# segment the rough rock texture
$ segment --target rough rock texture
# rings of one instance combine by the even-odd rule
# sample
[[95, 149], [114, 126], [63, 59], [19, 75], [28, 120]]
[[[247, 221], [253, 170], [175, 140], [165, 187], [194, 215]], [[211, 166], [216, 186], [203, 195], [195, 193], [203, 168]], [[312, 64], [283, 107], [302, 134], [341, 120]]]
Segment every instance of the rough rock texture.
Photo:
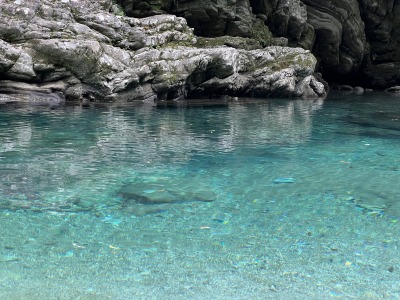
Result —
[[400, 44], [400, 0], [394, 0], [389, 1], [383, 0], [332, 0], [324, 2], [313, 0], [302, 0], [307, 5], [308, 21], [315, 29], [316, 39], [313, 52], [319, 59], [321, 68], [325, 78], [332, 81], [353, 83], [382, 88], [400, 83], [400, 52], [398, 48]]
[[317, 61], [310, 52], [301, 48], [269, 47], [263, 49], [243, 50], [237, 40], [238, 49], [224, 46], [201, 48], [194, 46], [196, 38], [185, 19], [171, 15], [157, 15], [141, 19], [117, 15], [118, 9], [109, 0], [95, 1], [61, 0], [57, 1], [0, 0], [0, 92], [7, 95], [0, 97], [0, 102], [25, 101], [42, 97], [54, 105], [68, 101], [127, 101], [138, 100], [151, 101], [192, 97], [211, 97], [225, 95], [237, 96], [242, 95], [272, 96], [323, 97], [326, 93], [324, 85], [312, 75]]
[[185, 18], [188, 22], [189, 26], [194, 28], [194, 33], [199, 36], [209, 37], [230, 36], [251, 38], [259, 42], [260, 46], [263, 47], [270, 45], [272, 41], [272, 35], [269, 29], [264, 23], [266, 16], [262, 17], [258, 17], [253, 13], [249, 0], [220, 0], [216, 1], [192, 0], [141, 0], [137, 1], [129, 0], [119, 0], [122, 6], [127, 15], [135, 17], [141, 17], [154, 14], [167, 13], [171, 13]]
[[383, 88], [400, 83], [400, 53], [398, 49], [400, 45], [400, 0], [394, 0], [331, 0], [327, 1], [307, 0], [302, 0], [307, 9], [307, 23], [312, 26], [315, 36], [315, 40], [312, 50], [319, 62], [319, 69], [327, 80], [345, 83], [360, 84], [379, 88]]
[[321, 1], [311, 0], [304, 0], [308, 8], [308, 18], [309, 22], [314, 28], [316, 36], [316, 42], [313, 51], [320, 61], [320, 65], [325, 74], [334, 80], [338, 77], [345, 75], [352, 75], [357, 73], [362, 63], [367, 51], [366, 39], [364, 31], [364, 25], [361, 19], [358, 4], [356, 0], [342, 1], [333, 1], [321, 4]]
[[398, 84], [400, 80], [400, 54], [398, 50], [400, 43], [400, 0], [329, 0], [325, 1], [313, 0], [199, 0], [192, 1], [184, 0], [165, 1], [160, 0], [120, 0], [127, 14], [137, 16], [166, 12], [185, 17], [195, 29], [196, 34], [207, 37], [215, 37], [224, 35], [251, 38], [262, 42], [261, 47], [271, 43], [275, 45], [283, 41], [271, 38], [269, 31], [277, 38], [287, 38], [289, 46], [310, 49], [318, 60], [317, 68], [323, 75], [329, 81], [382, 88]]
[[400, 10], [400, 0], [387, 1], [381, 0], [360, 0], [361, 16], [365, 24], [365, 31], [371, 49], [366, 63], [366, 67], [364, 73], [368, 81], [373, 83], [374, 85], [386, 87], [386, 86], [397, 85], [400, 83]]

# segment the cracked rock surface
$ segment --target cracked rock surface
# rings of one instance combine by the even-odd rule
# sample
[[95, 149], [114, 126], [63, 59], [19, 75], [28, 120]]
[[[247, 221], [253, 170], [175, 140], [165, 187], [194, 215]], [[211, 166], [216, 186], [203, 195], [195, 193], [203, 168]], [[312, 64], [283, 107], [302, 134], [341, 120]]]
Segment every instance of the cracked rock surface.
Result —
[[194, 97], [247, 96], [267, 97], [271, 96], [316, 98], [326, 96], [326, 87], [313, 75], [317, 61], [310, 51], [299, 48], [272, 46], [260, 49], [248, 50], [223, 46], [196, 46], [196, 37], [184, 18], [163, 14], [140, 18], [129, 17], [116, 14], [112, 1], [64, 0], [56, 1], [0, 0], [0, 94], [0, 102], [29, 101], [47, 101], [56, 105], [65, 101], [77, 102], [104, 101], [143, 101], [152, 102], [169, 99], [178, 99]]

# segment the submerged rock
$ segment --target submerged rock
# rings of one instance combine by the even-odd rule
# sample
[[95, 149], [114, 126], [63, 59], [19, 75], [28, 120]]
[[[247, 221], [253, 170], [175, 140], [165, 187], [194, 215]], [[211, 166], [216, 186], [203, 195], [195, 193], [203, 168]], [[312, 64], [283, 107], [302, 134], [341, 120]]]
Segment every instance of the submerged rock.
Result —
[[[112, 1], [68, 1], [56, 2], [48, 0], [36, 1], [12, 1], [6, 0], [0, 8], [0, 87], [7, 87], [0, 92], [15, 100], [27, 101], [29, 92], [36, 97], [43, 96], [44, 102], [53, 101], [61, 103], [64, 98], [71, 102], [79, 102], [85, 105], [94, 101], [141, 101], [154, 102], [158, 100], [179, 99], [191, 97], [219, 97], [223, 95], [240, 96], [324, 97], [326, 93], [324, 85], [312, 75], [317, 61], [308, 50], [275, 46], [258, 49], [257, 40], [238, 39], [222, 43], [234, 47], [220, 46], [199, 48], [195, 46], [196, 38], [185, 19], [171, 15], [157, 15], [141, 19], [113, 14]], [[49, 99], [48, 92], [57, 94], [53, 100]], [[237, 30], [246, 30], [238, 24]], [[22, 96], [20, 82], [24, 83]]]
[[[398, 132], [400, 131], [400, 114], [395, 112], [389, 112], [379, 111], [381, 112], [376, 112], [363, 115], [355, 115], [347, 116], [346, 120], [350, 123], [359, 125], [365, 128], [371, 128], [382, 129], [374, 134], [382, 138], [385, 137], [391, 138], [395, 134], [394, 138], [399, 138]], [[372, 135], [371, 131], [369, 134]]]
[[177, 190], [169, 189], [161, 184], [157, 183], [130, 183], [123, 186], [118, 193], [124, 200], [124, 205], [129, 206], [132, 204], [146, 204], [144, 205], [153, 204], [178, 203], [196, 201], [207, 202], [211, 202], [217, 197], [214, 193], [210, 191], [196, 191], [196, 192]]

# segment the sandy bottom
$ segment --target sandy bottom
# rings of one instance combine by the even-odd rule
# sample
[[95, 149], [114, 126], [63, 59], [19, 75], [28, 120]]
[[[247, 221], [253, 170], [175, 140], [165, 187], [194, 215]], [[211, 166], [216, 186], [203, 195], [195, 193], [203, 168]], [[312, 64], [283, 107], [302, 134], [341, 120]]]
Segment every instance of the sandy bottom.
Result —
[[18, 211], [1, 211], [0, 216], [0, 299], [240, 299], [400, 299], [400, 264], [399, 219], [388, 215], [370, 212], [357, 207], [348, 199], [329, 194], [306, 196], [292, 194], [279, 200], [250, 199], [238, 201], [192, 202], [167, 205], [163, 211], [135, 216], [127, 209], [69, 213]]

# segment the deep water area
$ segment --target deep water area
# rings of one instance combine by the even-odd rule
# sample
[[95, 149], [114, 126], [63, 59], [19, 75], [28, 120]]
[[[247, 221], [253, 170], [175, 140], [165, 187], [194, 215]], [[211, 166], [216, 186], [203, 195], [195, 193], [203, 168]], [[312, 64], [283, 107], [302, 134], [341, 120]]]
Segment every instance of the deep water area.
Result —
[[88, 108], [69, 106], [54, 108], [20, 105], [2, 105], [0, 111], [0, 299], [400, 299], [400, 293], [400, 197], [400, 96], [374, 92], [361, 96], [334, 92], [326, 100], [264, 99], [240, 98], [236, 100], [190, 100], [160, 103], [154, 106], [146, 104], [101, 104]]

